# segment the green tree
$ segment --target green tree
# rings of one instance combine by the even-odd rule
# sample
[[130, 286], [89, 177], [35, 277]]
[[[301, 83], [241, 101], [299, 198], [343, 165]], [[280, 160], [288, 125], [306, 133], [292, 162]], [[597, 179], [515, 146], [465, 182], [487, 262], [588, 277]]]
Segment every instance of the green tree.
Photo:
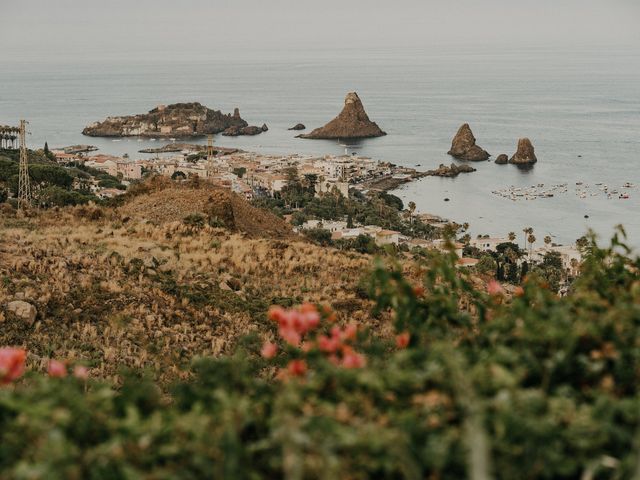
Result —
[[317, 228], [304, 231], [305, 236], [318, 245], [327, 246], [332, 244], [332, 235], [330, 231], [322, 228]]
[[45, 156], [50, 160], [55, 162], [56, 161], [57, 161], [56, 157], [49, 149], [48, 144], [49, 143], [45, 142], [43, 151]]

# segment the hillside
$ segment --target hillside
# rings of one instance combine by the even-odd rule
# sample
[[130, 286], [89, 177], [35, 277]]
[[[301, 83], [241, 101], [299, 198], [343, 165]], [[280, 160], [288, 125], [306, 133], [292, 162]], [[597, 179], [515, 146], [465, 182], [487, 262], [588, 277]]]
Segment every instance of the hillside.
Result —
[[[358, 298], [358, 282], [372, 262], [367, 256], [324, 249], [294, 238], [281, 220], [267, 212], [257, 210], [231, 194], [206, 188], [172, 187], [132, 196], [124, 206], [114, 209], [85, 206], [40, 213], [31, 218], [19, 219], [8, 213], [0, 214], [0, 306], [21, 298], [37, 307], [37, 316], [33, 324], [1, 311], [0, 345], [16, 345], [28, 348], [32, 360], [50, 356], [87, 361], [97, 376], [114, 376], [122, 366], [152, 369], [160, 379], [171, 377], [196, 355], [215, 355], [231, 351], [240, 337], [254, 331], [264, 337], [271, 334], [264, 315], [271, 304], [293, 305], [307, 300], [332, 305], [342, 317], [369, 321], [365, 300]], [[233, 230], [185, 222], [181, 219], [195, 212], [220, 214]]]
[[254, 207], [236, 194], [224, 189], [216, 188], [205, 182], [193, 182], [177, 183], [163, 177], [155, 177], [136, 188], [129, 194], [124, 205], [117, 210], [120, 215], [159, 225], [182, 221], [189, 215], [202, 215], [207, 220], [234, 232], [241, 232], [253, 237], [286, 238], [295, 238], [290, 225], [280, 218], [269, 212]]

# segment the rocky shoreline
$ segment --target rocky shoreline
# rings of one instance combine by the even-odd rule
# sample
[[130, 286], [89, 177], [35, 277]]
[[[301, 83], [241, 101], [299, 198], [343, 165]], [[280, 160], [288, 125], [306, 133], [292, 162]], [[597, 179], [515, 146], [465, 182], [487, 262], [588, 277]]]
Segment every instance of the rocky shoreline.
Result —
[[[207, 150], [207, 145], [202, 144], [182, 143], [171, 143], [161, 147], [155, 148], [148, 148], [137, 151], [140, 153], [150, 154], [173, 153], [177, 153], [185, 151], [190, 151], [195, 153], [199, 152], [203, 152]], [[226, 155], [241, 152], [241, 149], [222, 147], [216, 145], [214, 148], [214, 154], [222, 154]]]

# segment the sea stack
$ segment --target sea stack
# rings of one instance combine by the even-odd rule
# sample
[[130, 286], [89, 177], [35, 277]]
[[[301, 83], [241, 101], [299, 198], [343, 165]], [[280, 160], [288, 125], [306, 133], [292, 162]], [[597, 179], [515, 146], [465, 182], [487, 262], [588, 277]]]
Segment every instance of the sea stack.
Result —
[[498, 164], [503, 165], [508, 163], [509, 161], [509, 157], [505, 154], [501, 154], [496, 158], [495, 163]]
[[534, 148], [531, 142], [528, 138], [521, 138], [518, 142], [517, 152], [513, 155], [509, 161], [509, 163], [519, 165], [528, 165], [536, 163], [537, 159], [535, 153]]
[[371, 121], [365, 111], [362, 103], [356, 92], [351, 92], [346, 95], [343, 111], [335, 118], [323, 127], [315, 129], [310, 134], [299, 135], [299, 138], [318, 139], [346, 139], [369, 138], [384, 136], [386, 133], [380, 129], [376, 123]]
[[476, 144], [476, 140], [470, 128], [469, 124], [465, 123], [459, 129], [452, 142], [451, 150], [447, 153], [457, 159], [472, 161], [487, 161], [491, 155]]

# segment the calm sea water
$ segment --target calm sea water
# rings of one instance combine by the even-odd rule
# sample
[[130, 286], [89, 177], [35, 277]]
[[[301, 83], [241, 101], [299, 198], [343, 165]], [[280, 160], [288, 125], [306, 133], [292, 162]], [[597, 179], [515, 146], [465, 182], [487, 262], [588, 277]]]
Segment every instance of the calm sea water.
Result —
[[[346, 92], [357, 90], [371, 118], [389, 133], [386, 137], [363, 141], [356, 145], [356, 152], [377, 159], [427, 169], [452, 161], [446, 154], [459, 124], [469, 121], [480, 145], [494, 155], [514, 152], [518, 138], [528, 136], [534, 143], [539, 161], [532, 170], [524, 171], [510, 165], [474, 164], [479, 171], [453, 179], [428, 178], [404, 186], [395, 193], [407, 201], [414, 200], [420, 210], [471, 224], [471, 233], [501, 235], [532, 225], [539, 240], [549, 233], [559, 243], [570, 243], [591, 228], [607, 239], [617, 223], [625, 224], [632, 244], [640, 247], [640, 186], [628, 191], [630, 199], [608, 199], [602, 194], [581, 199], [574, 191], [576, 182], [620, 187], [624, 182], [640, 183], [640, 52], [630, 49], [529, 50], [492, 52], [463, 48], [446, 50], [355, 52], [348, 51], [278, 52], [215, 54], [194, 61], [157, 61], [97, 60], [90, 62], [7, 62], [0, 69], [0, 124], [14, 124], [22, 117], [30, 121], [29, 145], [39, 148], [46, 140], [51, 147], [80, 143], [96, 144], [102, 152], [144, 157], [136, 151], [147, 146], [158, 146], [159, 142], [86, 138], [79, 133], [87, 123], [109, 116], [144, 112], [161, 103], [196, 101], [229, 113], [236, 105], [250, 124], [268, 123], [270, 131], [257, 137], [215, 138], [217, 144], [270, 153], [342, 154], [345, 148], [337, 142], [296, 139], [287, 128], [299, 122], [315, 128], [339, 113]], [[507, 187], [564, 183], [570, 184], [568, 193], [544, 200], [512, 202], [490, 192]]]

